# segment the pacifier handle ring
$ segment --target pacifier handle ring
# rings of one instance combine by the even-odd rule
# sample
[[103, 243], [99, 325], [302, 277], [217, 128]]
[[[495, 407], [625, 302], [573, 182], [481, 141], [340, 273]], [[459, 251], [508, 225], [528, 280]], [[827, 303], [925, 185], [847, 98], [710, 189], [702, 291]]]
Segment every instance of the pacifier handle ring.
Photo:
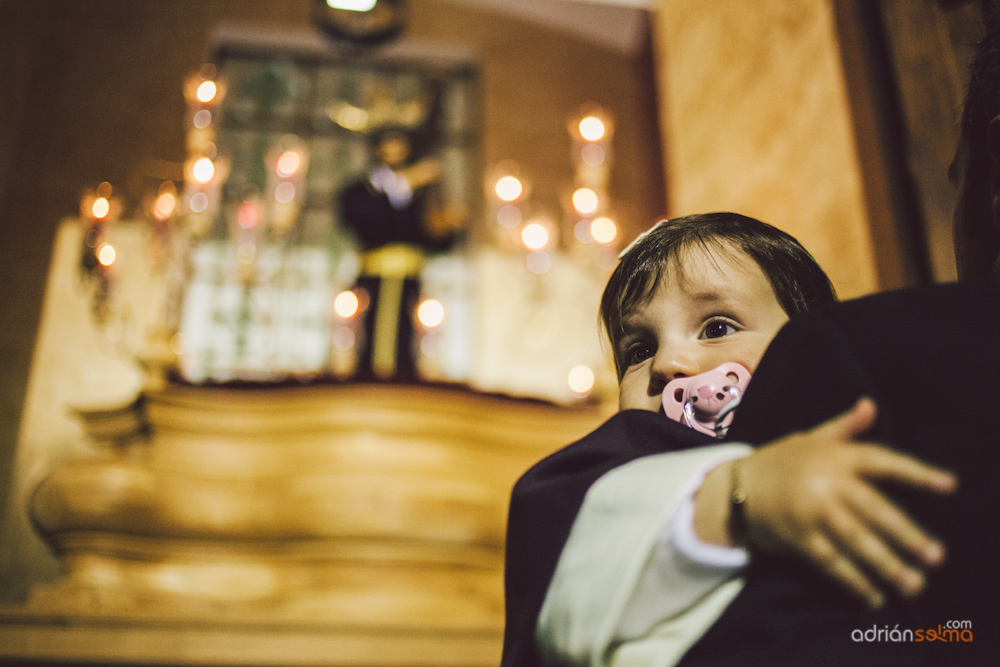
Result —
[[694, 414], [693, 401], [689, 398], [683, 405], [683, 414], [687, 425], [691, 428], [696, 429], [694, 421]]
[[716, 419], [717, 422], [725, 418], [731, 412], [738, 407], [742, 399], [742, 394], [737, 386], [729, 386], [728, 391], [733, 399], [733, 401], [722, 407]]
[[729, 386], [728, 391], [734, 400], [721, 408], [716, 418], [714, 429], [716, 434], [716, 438], [720, 439], [724, 437], [728, 431], [728, 427], [723, 426], [721, 421], [738, 407], [742, 399], [742, 393], [737, 386]]

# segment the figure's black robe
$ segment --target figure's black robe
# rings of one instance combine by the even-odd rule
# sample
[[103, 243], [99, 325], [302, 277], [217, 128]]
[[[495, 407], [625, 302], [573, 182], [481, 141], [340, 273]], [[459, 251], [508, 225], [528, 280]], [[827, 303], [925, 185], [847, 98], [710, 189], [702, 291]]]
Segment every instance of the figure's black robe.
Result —
[[349, 184], [340, 191], [337, 198], [337, 207], [341, 220], [356, 236], [363, 251], [368, 251], [393, 243], [410, 245], [429, 253], [441, 252], [450, 248], [456, 238], [454, 234], [439, 236], [429, 233], [427, 217], [432, 207], [431, 201], [436, 195], [434, 186], [427, 186], [415, 189], [409, 204], [401, 209], [396, 209], [390, 202], [388, 196], [374, 188], [366, 176]]
[[[436, 236], [428, 232], [427, 217], [431, 208], [431, 200], [436, 196], [433, 185], [416, 189], [408, 205], [400, 210], [394, 207], [386, 194], [375, 189], [367, 176], [349, 184], [339, 192], [336, 202], [341, 220], [355, 235], [363, 252], [369, 252], [393, 244], [409, 246], [425, 253], [441, 252], [450, 248], [456, 238], [455, 234]], [[396, 324], [395, 370], [392, 379], [399, 381], [411, 381], [416, 379], [416, 355], [414, 349], [414, 328], [411, 316], [418, 303], [421, 288], [419, 274], [404, 277], [402, 288], [402, 296], [392, 319]], [[371, 304], [364, 314], [364, 334], [359, 342], [357, 379], [388, 379], [383, 377], [375, 378], [372, 367], [373, 341], [384, 276], [364, 272], [358, 277], [357, 286], [367, 292]]]
[[[1000, 287], [993, 280], [887, 293], [839, 304], [792, 320], [778, 335], [758, 367], [727, 439], [761, 444], [788, 433], [809, 428], [848, 409], [860, 396], [873, 396], [879, 407], [878, 422], [868, 436], [960, 473], [960, 491], [947, 499], [890, 489], [896, 499], [949, 548], [944, 568], [931, 574], [927, 591], [914, 602], [891, 601], [880, 613], [871, 612], [808, 564], [789, 558], [757, 555], [746, 573], [747, 586], [681, 662], [682, 666], [767, 665], [981, 665], [1000, 654], [997, 630], [998, 509], [997, 454], [1000, 431], [995, 421], [1000, 410]], [[503, 666], [529, 667], [542, 664], [534, 646], [534, 626], [557, 560], [587, 489], [604, 472], [639, 457], [706, 443], [701, 436], [680, 431], [658, 414], [629, 411], [617, 415], [594, 433], [538, 464], [519, 481], [512, 496], [507, 550], [507, 623]], [[971, 622], [971, 631], [937, 635], [950, 621]], [[925, 641], [893, 642], [897, 628]], [[855, 642], [858, 630], [877, 640]]]

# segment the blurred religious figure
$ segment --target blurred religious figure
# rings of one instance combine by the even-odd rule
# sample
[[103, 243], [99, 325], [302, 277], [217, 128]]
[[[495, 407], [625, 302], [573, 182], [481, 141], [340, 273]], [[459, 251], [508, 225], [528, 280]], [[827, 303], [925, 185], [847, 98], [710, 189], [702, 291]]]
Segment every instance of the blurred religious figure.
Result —
[[337, 204], [342, 222], [354, 232], [362, 253], [357, 287], [366, 292], [370, 301], [365, 314], [364, 337], [359, 352], [357, 377], [405, 381], [416, 380], [412, 319], [420, 294], [420, 276], [427, 254], [445, 251], [453, 246], [466, 217], [461, 211], [447, 209], [442, 205], [438, 186], [441, 178], [441, 163], [433, 156], [415, 160], [414, 130], [406, 123], [391, 119], [383, 124], [366, 129], [375, 162], [365, 175], [340, 190]]

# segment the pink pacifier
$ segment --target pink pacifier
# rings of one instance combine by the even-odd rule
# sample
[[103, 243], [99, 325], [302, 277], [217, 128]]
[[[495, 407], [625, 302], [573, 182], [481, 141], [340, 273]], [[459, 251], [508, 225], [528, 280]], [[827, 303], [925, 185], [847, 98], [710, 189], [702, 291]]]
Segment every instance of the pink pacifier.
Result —
[[661, 396], [666, 417], [685, 424], [699, 431], [718, 438], [724, 437], [733, 419], [733, 412], [740, 403], [751, 376], [750, 372], [738, 362], [725, 363], [710, 371], [694, 376], [676, 378], [667, 384]]

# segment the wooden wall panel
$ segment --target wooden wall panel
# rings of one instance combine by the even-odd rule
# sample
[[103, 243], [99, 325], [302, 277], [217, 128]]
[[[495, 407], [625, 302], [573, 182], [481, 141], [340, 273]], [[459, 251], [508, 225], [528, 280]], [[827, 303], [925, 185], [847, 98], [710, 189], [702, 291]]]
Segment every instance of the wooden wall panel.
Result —
[[758, 217], [796, 236], [811, 251], [830, 276], [843, 299], [879, 290], [880, 286], [867, 215], [833, 13], [829, 0], [770, 0], [748, 3], [737, 0], [671, 0], [661, 3], [657, 24], [661, 117], [671, 213], [675, 215], [727, 209]]

